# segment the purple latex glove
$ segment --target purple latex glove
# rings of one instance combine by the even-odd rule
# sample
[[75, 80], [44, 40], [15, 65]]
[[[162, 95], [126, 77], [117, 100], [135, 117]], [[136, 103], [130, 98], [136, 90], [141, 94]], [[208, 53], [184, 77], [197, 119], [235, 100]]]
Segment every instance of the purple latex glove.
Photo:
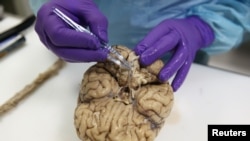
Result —
[[186, 76], [195, 57], [196, 53], [199, 49], [207, 46], [212, 43], [214, 39], [214, 35], [213, 31], [208, 24], [207, 24], [198, 17], [196, 16], [192, 16], [184, 19], [169, 19], [162, 22], [157, 26], [136, 46], [134, 50], [137, 55], [140, 55], [140, 63], [145, 66], [149, 65], [155, 61], [160, 58], [168, 52], [172, 52], [172, 56], [164, 66], [158, 75], [159, 80], [163, 82], [167, 80], [175, 74], [172, 84], [173, 90], [176, 91], [182, 84]]
[[[108, 42], [107, 33], [108, 22], [106, 17], [101, 13], [95, 4], [92, 0], [51, 0], [46, 3], [39, 9], [35, 26], [35, 29], [39, 37], [43, 44], [55, 54], [59, 57], [66, 61], [73, 62], [89, 62], [102, 61], [106, 60], [107, 56], [107, 51], [103, 51], [105, 50], [99, 47], [101, 46], [100, 42]], [[52, 11], [55, 7], [59, 9], [66, 15], [76, 22], [84, 27], [89, 27], [90, 31], [95, 34], [97, 38], [86, 33], [76, 31], [68, 25], [61, 19]]]

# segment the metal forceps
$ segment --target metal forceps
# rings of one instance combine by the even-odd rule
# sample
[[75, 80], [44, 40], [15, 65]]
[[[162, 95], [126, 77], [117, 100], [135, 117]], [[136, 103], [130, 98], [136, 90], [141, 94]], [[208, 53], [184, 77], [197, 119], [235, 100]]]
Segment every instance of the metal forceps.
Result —
[[[103, 42], [102, 47], [108, 49], [110, 52], [107, 59], [112, 62], [120, 66], [121, 67], [126, 69], [131, 70], [131, 66], [129, 62], [126, 60], [125, 60], [123, 56], [118, 52], [110, 45], [106, 43], [104, 43]], [[53, 8], [53, 12], [69, 25], [77, 31], [82, 32], [84, 32], [96, 37], [93, 33], [88, 30], [75, 22], [63, 13], [63, 12], [56, 8]]]

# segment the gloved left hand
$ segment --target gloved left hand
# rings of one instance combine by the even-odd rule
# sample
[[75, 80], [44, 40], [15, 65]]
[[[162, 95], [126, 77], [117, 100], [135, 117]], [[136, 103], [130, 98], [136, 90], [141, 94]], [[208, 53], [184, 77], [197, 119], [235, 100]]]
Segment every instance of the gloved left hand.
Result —
[[[101, 42], [108, 42], [108, 34], [107, 36], [108, 23], [107, 19], [104, 15], [98, 8], [96, 4], [91, 0], [50, 0], [42, 6], [38, 11], [36, 20], [35, 29], [42, 43], [55, 54], [62, 59], [69, 62], [88, 62], [105, 61], [107, 58], [108, 51], [101, 48]], [[74, 29], [73, 29], [68, 25], [53, 12], [53, 8], [59, 8], [62, 12], [82, 26], [88, 27], [92, 33], [96, 35], [96, 37], [83, 32], [78, 32]]]
[[214, 39], [214, 35], [213, 31], [207, 23], [206, 23], [197, 16], [192, 16], [184, 19], [168, 19], [162, 22], [157, 26], [136, 46], [134, 50], [136, 54], [140, 56], [140, 63], [145, 66], [149, 65], [158, 59], [159, 59], [168, 52], [172, 52], [172, 56], [162, 69], [158, 76], [159, 80], [163, 82], [168, 80], [172, 76], [175, 74], [175, 78], [173, 79], [172, 86], [175, 92], [182, 84], [184, 80], [195, 57], [196, 53], [200, 48], [205, 47], [212, 43]]

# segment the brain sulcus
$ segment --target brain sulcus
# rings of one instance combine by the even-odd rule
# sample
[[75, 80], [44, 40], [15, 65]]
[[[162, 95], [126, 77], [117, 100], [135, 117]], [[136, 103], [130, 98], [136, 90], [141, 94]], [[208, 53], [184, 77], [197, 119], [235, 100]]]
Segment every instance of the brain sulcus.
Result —
[[78, 136], [82, 141], [153, 141], [156, 137], [170, 113], [173, 105], [173, 91], [168, 82], [164, 83], [160, 83], [157, 78], [157, 75], [163, 66], [163, 61], [158, 60], [149, 66], [145, 67], [141, 67], [138, 60], [138, 56], [135, 55], [133, 51], [124, 46], [114, 46], [132, 65], [132, 70], [130, 71], [120, 68], [112, 63], [107, 61], [107, 62], [98, 63], [89, 68], [84, 74], [79, 94], [78, 103], [75, 112], [75, 125]]

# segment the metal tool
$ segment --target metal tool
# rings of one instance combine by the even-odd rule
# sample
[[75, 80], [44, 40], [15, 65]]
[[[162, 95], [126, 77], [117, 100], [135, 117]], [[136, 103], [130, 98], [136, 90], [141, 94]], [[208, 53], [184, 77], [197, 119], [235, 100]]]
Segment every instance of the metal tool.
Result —
[[[126, 60], [125, 60], [123, 56], [118, 52], [110, 45], [106, 43], [102, 43], [102, 47], [108, 49], [110, 52], [107, 59], [112, 62], [118, 65], [123, 68], [130, 70], [131, 70], [131, 66], [129, 62]], [[95, 36], [94, 34], [85, 28], [75, 22], [63, 13], [63, 12], [56, 8], [53, 8], [53, 12], [69, 25], [77, 31], [82, 32], [88, 33], [89, 34], [93, 36]]]

